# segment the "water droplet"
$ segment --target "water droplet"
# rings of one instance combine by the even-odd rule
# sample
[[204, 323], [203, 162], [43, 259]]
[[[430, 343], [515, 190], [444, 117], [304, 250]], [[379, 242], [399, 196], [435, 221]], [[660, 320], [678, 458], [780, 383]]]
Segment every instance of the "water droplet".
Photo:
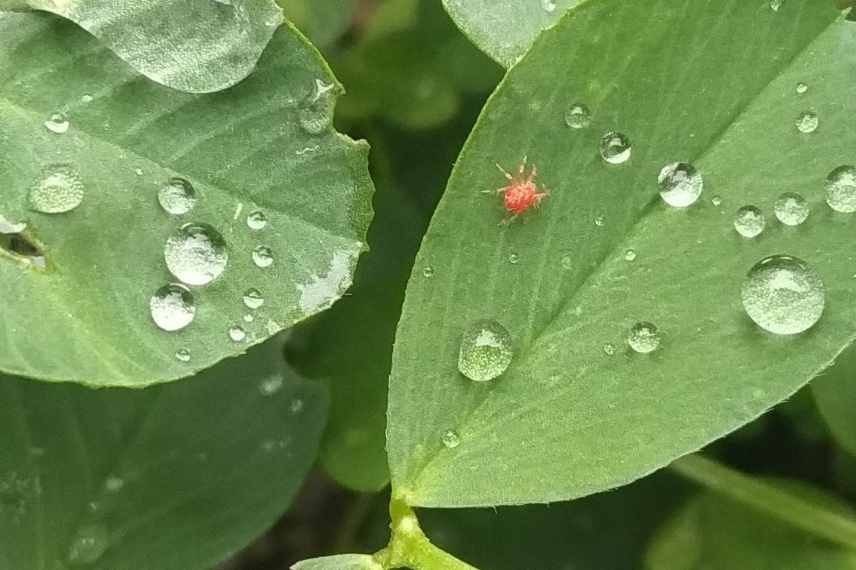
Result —
[[787, 255], [774, 255], [761, 260], [751, 268], [743, 284], [741, 293], [743, 306], [750, 318], [763, 329], [771, 333], [783, 335], [798, 334], [812, 327], [821, 317], [825, 304], [825, 287], [818, 273], [801, 259]]
[[594, 220], [594, 224], [599, 227], [603, 227], [605, 224], [605, 217], [602, 215], [598, 215]]
[[581, 129], [587, 127], [591, 124], [591, 114], [589, 109], [586, 105], [579, 103], [575, 103], [568, 108], [565, 115], [565, 122], [567, 126], [576, 129]]
[[711, 198], [711, 203], [714, 207], [718, 207], [722, 205], [722, 200], [720, 196], [716, 195]]
[[795, 226], [799, 225], [805, 221], [809, 215], [810, 209], [806, 201], [800, 194], [794, 193], [783, 193], [776, 201], [774, 205], [774, 211], [777, 218], [781, 223], [790, 226]]
[[766, 222], [765, 216], [759, 208], [750, 205], [739, 208], [736, 213], [733, 224], [736, 231], [742, 236], [748, 238], [753, 238], [761, 234], [765, 228]]
[[74, 538], [69, 549], [68, 558], [69, 563], [76, 565], [83, 565], [95, 563], [109, 547], [110, 539], [107, 529], [102, 525], [88, 525], [80, 528]]
[[520, 260], [520, 256], [518, 254], [514, 253], [510, 253], [508, 257], [508, 259], [509, 263], [514, 264], [518, 264]]
[[191, 323], [195, 316], [196, 309], [194, 297], [190, 290], [179, 284], [168, 284], [157, 290], [150, 300], [150, 311], [152, 319], [159, 328], [169, 332], [181, 330]]
[[460, 436], [456, 431], [452, 430], [448, 430], [442, 434], [441, 440], [443, 444], [446, 448], [453, 449], [460, 445]]
[[549, 13], [551, 13], [555, 11], [556, 7], [556, 3], [552, 0], [542, 0], [542, 6], [545, 11]]
[[82, 203], [84, 196], [84, 187], [79, 174], [74, 168], [68, 165], [54, 165], [47, 168], [42, 175], [31, 188], [29, 194], [30, 207], [37, 212], [48, 214], [64, 213], [74, 210]]
[[609, 132], [602, 137], [600, 144], [600, 154], [605, 161], [611, 164], [621, 164], [625, 162], [630, 158], [632, 149], [630, 141], [625, 135], [615, 132]]
[[254, 322], [255, 318], [252, 314], [246, 314], [242, 317], [245, 323], [250, 323]]
[[808, 86], [807, 84], [803, 82], [799, 82], [796, 86], [796, 93], [799, 94], [803, 94], [807, 92], [808, 90]]
[[51, 132], [57, 134], [63, 134], [68, 131], [70, 124], [68, 119], [64, 113], [56, 112], [51, 114], [49, 118], [44, 122], [44, 126]]
[[458, 368], [461, 373], [472, 381], [485, 382], [496, 378], [506, 371], [510, 364], [513, 356], [512, 341], [510, 334], [502, 325], [493, 320], [479, 320], [470, 325], [463, 334], [461, 341], [459, 353]]
[[237, 325], [234, 325], [229, 328], [228, 333], [229, 337], [232, 341], [237, 343], [242, 342], [246, 339], [246, 334], [245, 330], [241, 327]]
[[661, 197], [669, 206], [683, 208], [694, 204], [700, 196], [703, 190], [703, 180], [701, 175], [694, 166], [688, 163], [674, 162], [663, 167], [658, 177]]
[[614, 344], [610, 343], [607, 343], [603, 345], [603, 350], [605, 354], [609, 356], [613, 356], [616, 352], [616, 348]]
[[625, 261], [632, 262], [636, 260], [637, 256], [636, 252], [632, 249], [628, 249], [625, 253], [624, 257]]
[[628, 338], [628, 343], [633, 350], [638, 353], [645, 354], [653, 352], [659, 347], [660, 341], [660, 335], [656, 326], [649, 322], [639, 322], [631, 328]]
[[170, 272], [183, 283], [199, 286], [207, 285], [222, 274], [226, 267], [228, 260], [228, 254], [225, 241], [218, 231], [208, 224], [198, 223], [190, 223], [184, 225], [174, 234], [168, 238], [164, 252], [166, 264]]
[[303, 400], [299, 398], [295, 398], [290, 404], [290, 410], [292, 414], [298, 414], [303, 410], [304, 404]]
[[422, 271], [424, 277], [429, 278], [433, 277], [435, 272], [435, 271], [432, 266], [425, 266]]
[[795, 125], [799, 132], [806, 134], [812, 133], [817, 129], [819, 122], [817, 114], [811, 111], [805, 111], [800, 114], [795, 121]]
[[564, 255], [561, 259], [561, 265], [563, 269], [568, 270], [572, 269], [573, 265], [573, 259], [571, 255], [567, 254], [568, 255]]
[[253, 230], [260, 230], [264, 229], [267, 225], [268, 221], [267, 217], [262, 211], [258, 210], [250, 213], [247, 217], [246, 221], [249, 228]]
[[770, 8], [773, 12], [778, 12], [782, 6], [784, 2], [784, 0], [769, 0], [769, 4]]
[[255, 264], [260, 268], [266, 268], [271, 266], [274, 262], [274, 257], [272, 251], [268, 246], [260, 246], [255, 247], [252, 253], [252, 257]]
[[81, 102], [85, 104], [93, 101], [93, 96], [89, 94], [85, 94], [81, 96]]
[[845, 165], [835, 169], [828, 175], [825, 187], [827, 204], [834, 210], [841, 213], [851, 213], [856, 212], [856, 167], [849, 165]]
[[173, 177], [166, 182], [160, 189], [158, 193], [158, 200], [162, 208], [168, 213], [174, 215], [182, 215], [188, 213], [195, 205], [197, 200], [196, 196], [196, 192], [191, 183], [186, 179], [178, 177]]
[[258, 289], [254, 288], [250, 288], [244, 293], [243, 298], [243, 302], [246, 307], [252, 310], [258, 309], [264, 305], [265, 301], [264, 297]]
[[302, 107], [299, 111], [299, 122], [304, 131], [315, 136], [327, 130], [331, 126], [333, 118], [333, 110], [335, 103], [335, 94], [336, 88], [334, 84], [328, 84], [319, 79], [316, 79], [313, 92], [308, 98]]
[[125, 483], [124, 479], [115, 475], [111, 475], [106, 478], [104, 486], [106, 491], [111, 493], [115, 493], [119, 491], [124, 487]]
[[185, 348], [183, 348], [176, 351], [175, 357], [178, 361], [186, 363], [191, 360], [191, 354], [189, 350]]
[[264, 396], [270, 396], [278, 392], [282, 388], [283, 384], [282, 378], [276, 377], [263, 380], [259, 385], [259, 389], [260, 393]]
[[137, 176], [143, 176], [144, 172], [141, 168], [135, 168], [134, 171]]

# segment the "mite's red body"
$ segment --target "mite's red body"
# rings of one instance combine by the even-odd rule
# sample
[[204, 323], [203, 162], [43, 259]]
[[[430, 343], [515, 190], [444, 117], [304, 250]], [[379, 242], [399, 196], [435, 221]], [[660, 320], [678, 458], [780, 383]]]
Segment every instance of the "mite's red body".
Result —
[[533, 165], [529, 173], [526, 173], [526, 158], [524, 157], [516, 175], [509, 174], [500, 165], [496, 165], [509, 181], [507, 185], [495, 191], [503, 195], [504, 208], [511, 215], [503, 221], [510, 222], [530, 209], [539, 205], [542, 199], [549, 195], [546, 189], [540, 189], [535, 181], [537, 174], [537, 168]]

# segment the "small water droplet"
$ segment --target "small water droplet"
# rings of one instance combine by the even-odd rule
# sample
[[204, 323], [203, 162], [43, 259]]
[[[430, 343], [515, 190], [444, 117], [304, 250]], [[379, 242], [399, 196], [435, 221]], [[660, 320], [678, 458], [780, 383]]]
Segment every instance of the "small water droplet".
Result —
[[817, 114], [811, 111], [804, 111], [796, 118], [795, 125], [798, 131], [802, 133], [807, 134], [814, 132], [818, 128], [819, 120]]
[[260, 245], [253, 249], [252, 256], [255, 265], [261, 268], [266, 268], [271, 266], [274, 262], [274, 258], [272, 250], [266, 246]]
[[827, 177], [825, 188], [827, 204], [834, 210], [841, 213], [851, 213], [856, 212], [856, 167], [850, 165], [846, 165], [834, 169]]
[[766, 224], [766, 219], [763, 213], [759, 208], [750, 205], [738, 208], [733, 222], [735, 230], [742, 236], [748, 238], [754, 238], [762, 233]]
[[797, 226], [801, 224], [806, 220], [810, 213], [810, 209], [805, 199], [800, 194], [788, 192], [781, 195], [776, 201], [774, 205], [774, 211], [777, 218], [781, 223], [790, 226]]
[[93, 96], [89, 94], [85, 94], [81, 96], [81, 102], [85, 104], [93, 101]]
[[292, 414], [298, 414], [303, 410], [304, 404], [303, 400], [299, 398], [295, 398], [290, 404], [290, 410]]
[[591, 114], [589, 109], [586, 105], [579, 103], [575, 103], [569, 107], [565, 114], [565, 122], [567, 126], [576, 129], [581, 129], [587, 127], [591, 124]]
[[568, 270], [572, 269], [573, 265], [573, 259], [571, 255], [567, 254], [568, 255], [564, 255], [561, 259], [561, 265], [563, 269]]
[[57, 164], [47, 168], [31, 188], [29, 194], [30, 207], [37, 212], [48, 214], [66, 213], [72, 211], [82, 203], [84, 196], [84, 186], [78, 172], [72, 166]]
[[625, 162], [630, 158], [632, 150], [631, 142], [624, 134], [616, 132], [609, 132], [602, 137], [600, 144], [600, 154], [605, 161], [611, 164], [621, 164]]
[[243, 342], [246, 338], [246, 334], [245, 330], [241, 327], [237, 325], [232, 325], [228, 331], [228, 335], [231, 340], [236, 343]]
[[144, 172], [141, 168], [135, 168], [134, 171], [137, 176], [143, 176]]
[[49, 118], [44, 122], [44, 126], [51, 132], [57, 134], [64, 134], [69, 130], [70, 122], [64, 113], [56, 112], [51, 114]]
[[656, 326], [649, 322], [639, 322], [632, 327], [628, 336], [628, 343], [633, 350], [638, 353], [643, 354], [651, 353], [659, 347], [660, 341], [660, 335]]
[[262, 211], [258, 210], [250, 213], [247, 217], [246, 221], [249, 228], [256, 231], [264, 229], [267, 225], [268, 221], [267, 217]]
[[799, 82], [796, 86], [796, 93], [799, 94], [803, 94], [807, 92], [809, 88], [807, 84], [803, 82]]
[[478, 382], [492, 381], [506, 371], [510, 364], [513, 357], [512, 339], [508, 331], [499, 323], [493, 320], [480, 320], [471, 324], [463, 333], [459, 350], [458, 369], [465, 376], [471, 380]]
[[195, 205], [197, 200], [195, 189], [189, 181], [183, 178], [177, 177], [173, 177], [166, 182], [159, 190], [158, 195], [158, 200], [162, 208], [168, 213], [174, 215], [182, 215], [188, 213]]
[[252, 310], [255, 310], [263, 306], [265, 302], [265, 300], [263, 296], [259, 290], [255, 288], [250, 288], [244, 293], [243, 298], [243, 302], [246, 307]]
[[774, 12], [778, 12], [782, 6], [784, 2], [784, 0], [769, 0], [769, 5], [770, 9]]
[[443, 444], [446, 448], [453, 449], [460, 445], [460, 436], [456, 431], [452, 430], [448, 430], [442, 434], [441, 440]]
[[603, 350], [605, 354], [609, 356], [613, 356], [616, 352], [616, 348], [614, 344], [610, 343], [607, 343], [603, 345]]
[[191, 360], [191, 354], [189, 350], [185, 348], [183, 348], [176, 351], [175, 357], [178, 361], [186, 363]]
[[299, 122], [304, 131], [315, 136], [327, 130], [331, 126], [333, 118], [333, 110], [335, 102], [335, 93], [336, 89], [334, 84], [328, 84], [320, 79], [316, 79], [313, 91], [304, 103], [299, 112]]
[[556, 3], [552, 0], [541, 0], [542, 2], [542, 7], [546, 12], [551, 13], [555, 11], [556, 7]]
[[268, 378], [259, 383], [259, 389], [260, 393], [264, 396], [270, 396], [275, 394], [280, 391], [283, 385], [283, 379], [278, 377]]
[[624, 258], [626, 261], [631, 262], [635, 261], [637, 257], [636, 251], [632, 249], [628, 249], [625, 253]]
[[518, 254], [514, 253], [510, 253], [508, 257], [508, 259], [509, 263], [514, 264], [518, 264], [520, 260], [520, 258]]
[[722, 205], [722, 200], [720, 196], [716, 195], [711, 198], [711, 203], [714, 207], [718, 207]]
[[741, 293], [743, 306], [750, 318], [763, 329], [774, 334], [788, 335], [802, 333], [817, 323], [823, 312], [825, 304], [825, 287], [818, 273], [801, 259], [787, 255], [775, 255], [763, 259], [751, 268], [743, 284]]
[[602, 215], [597, 215], [594, 220], [594, 224], [599, 227], [603, 227], [605, 224], [605, 217]]
[[245, 323], [250, 323], [254, 322], [255, 318], [252, 314], [246, 314], [242, 317]]
[[434, 276], [435, 272], [434, 268], [431, 266], [425, 266], [422, 271], [424, 277], [426, 278], [430, 278]]
[[703, 178], [696, 168], [688, 163], [674, 162], [663, 167], [658, 177], [661, 198], [670, 206], [682, 208], [687, 207], [695, 203], [703, 192]]
[[179, 284], [168, 284], [157, 290], [150, 300], [150, 311], [152, 319], [160, 329], [170, 332], [181, 330], [190, 324], [194, 320], [196, 309], [194, 297], [190, 290]]
[[94, 525], [87, 525], [80, 528], [73, 539], [68, 554], [68, 561], [73, 565], [85, 565], [95, 563], [109, 547], [110, 539], [108, 531], [103, 525], [96, 524]]
[[174, 234], [168, 238], [164, 251], [164, 255], [167, 267], [172, 274], [182, 282], [190, 285], [203, 286], [208, 284], [221, 275], [227, 266], [228, 254], [225, 241], [218, 231], [208, 224], [200, 223], [190, 223], [184, 225]]

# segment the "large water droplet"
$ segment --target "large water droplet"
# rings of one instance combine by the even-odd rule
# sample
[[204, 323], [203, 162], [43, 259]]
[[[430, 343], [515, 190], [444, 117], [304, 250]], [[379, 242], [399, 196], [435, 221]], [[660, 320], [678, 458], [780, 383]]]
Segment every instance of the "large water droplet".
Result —
[[163, 209], [168, 213], [174, 215], [182, 215], [188, 213], [195, 205], [197, 200], [195, 190], [190, 182], [184, 178], [174, 177], [167, 181], [160, 189], [158, 193], [158, 200]]
[[512, 339], [508, 331], [500, 324], [493, 320], [479, 320], [470, 325], [463, 334], [461, 341], [459, 353], [458, 368], [461, 373], [472, 381], [485, 382], [495, 379], [507, 370], [513, 357]]
[[802, 133], [807, 134], [814, 132], [817, 128], [819, 124], [819, 119], [816, 113], [809, 111], [805, 111], [800, 114], [795, 121], [795, 125], [798, 131]]
[[801, 224], [806, 220], [810, 213], [810, 209], [806, 201], [800, 194], [789, 192], [781, 195], [776, 201], [774, 205], [774, 211], [777, 218], [781, 223], [791, 226], [796, 226]]
[[660, 335], [656, 326], [649, 322], [639, 322], [632, 327], [628, 336], [628, 344], [635, 352], [645, 354], [653, 352], [659, 347], [660, 341]]
[[663, 167], [658, 177], [661, 198], [669, 205], [673, 207], [688, 207], [697, 201], [703, 190], [703, 180], [701, 175], [694, 166], [688, 163], [676, 162]]
[[744, 308], [751, 319], [764, 330], [776, 334], [785, 335], [798, 334], [812, 327], [821, 317], [825, 304], [825, 287], [818, 273], [803, 260], [787, 255], [774, 255], [761, 260], [751, 268], [743, 284], [741, 294]]
[[827, 204], [835, 211], [843, 213], [851, 213], [856, 212], [856, 167], [849, 165], [845, 165], [835, 169], [828, 175], [825, 187]]
[[735, 214], [734, 223], [735, 230], [742, 236], [748, 238], [753, 238], [761, 234], [765, 228], [766, 222], [765, 216], [761, 210], [754, 206], [750, 205], [739, 208]]
[[268, 246], [259, 245], [252, 252], [252, 258], [256, 266], [260, 268], [266, 268], [271, 266], [274, 262], [274, 258], [272, 250]]
[[69, 549], [68, 558], [69, 563], [76, 565], [85, 565], [95, 563], [109, 547], [110, 541], [109, 533], [103, 525], [97, 524], [81, 527], [73, 539]]
[[57, 134], [63, 134], [68, 131], [70, 124], [65, 114], [58, 112], [56, 112], [51, 114], [49, 118], [44, 122], [44, 126], [51, 132]]
[[257, 309], [264, 305], [265, 300], [259, 289], [251, 288], [246, 291], [243, 296], [243, 302], [246, 307], [252, 310]]
[[75, 209], [82, 203], [84, 196], [84, 187], [79, 174], [71, 165], [52, 165], [46, 169], [41, 176], [31, 188], [29, 194], [30, 207], [37, 212], [48, 214], [64, 213]]
[[448, 430], [442, 434], [441, 440], [443, 444], [446, 448], [453, 449], [460, 445], [460, 436], [456, 431], [452, 430]]
[[590, 111], [586, 105], [579, 103], [575, 103], [570, 106], [566, 112], [565, 117], [565, 122], [567, 126], [576, 129], [581, 129], [591, 125], [591, 115]]
[[150, 300], [150, 310], [151, 316], [156, 325], [163, 330], [171, 332], [181, 330], [190, 324], [194, 319], [196, 310], [195, 301], [192, 293], [185, 286], [178, 284], [168, 284], [157, 290]]
[[616, 132], [609, 132], [602, 137], [600, 144], [600, 154], [605, 161], [611, 164], [621, 164], [625, 162], [630, 158], [632, 149], [631, 142], [624, 134]]
[[207, 285], [223, 273], [229, 260], [225, 240], [211, 225], [200, 223], [184, 224], [174, 235], [168, 238], [164, 251], [165, 261], [170, 272], [177, 278], [184, 283], [198, 286]]

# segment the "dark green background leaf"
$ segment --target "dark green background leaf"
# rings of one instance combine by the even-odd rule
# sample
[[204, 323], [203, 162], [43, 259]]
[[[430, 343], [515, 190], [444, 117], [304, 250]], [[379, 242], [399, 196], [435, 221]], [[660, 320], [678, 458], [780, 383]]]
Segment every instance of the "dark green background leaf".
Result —
[[812, 381], [811, 390], [818, 408], [835, 440], [848, 452], [856, 456], [856, 347], [850, 347], [840, 355], [835, 364], [829, 369]]

